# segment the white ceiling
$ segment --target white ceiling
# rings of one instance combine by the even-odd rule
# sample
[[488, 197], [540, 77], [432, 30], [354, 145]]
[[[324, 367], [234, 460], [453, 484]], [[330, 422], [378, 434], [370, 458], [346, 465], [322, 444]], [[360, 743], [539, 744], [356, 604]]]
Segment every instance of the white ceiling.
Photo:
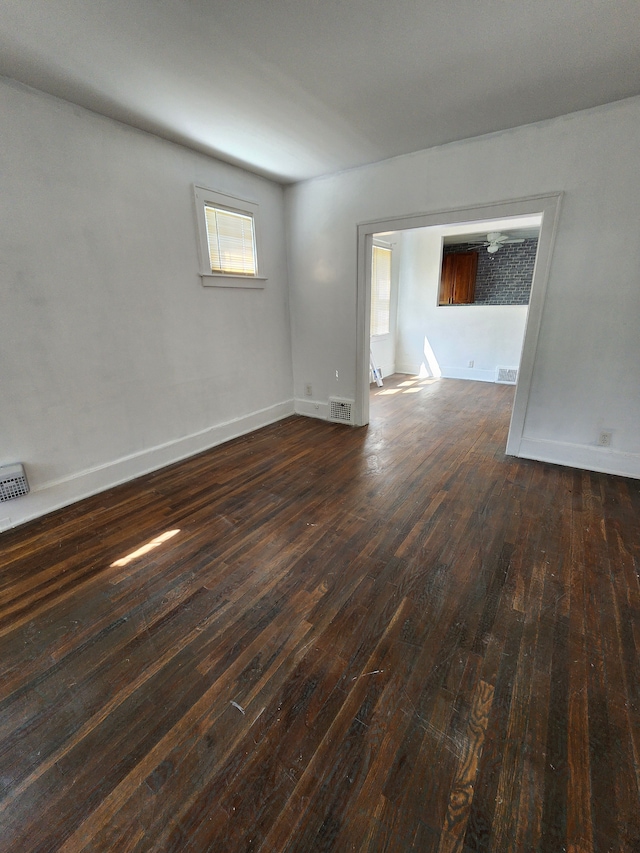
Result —
[[634, 0], [372, 0], [4, 0], [0, 6], [0, 73], [104, 114], [288, 183], [452, 141], [520, 125], [640, 94], [640, 2]]
[[[487, 239], [487, 234], [492, 231], [497, 231], [508, 236], [527, 239], [538, 238], [542, 221], [541, 214], [536, 214], [486, 220], [469, 221], [453, 224], [429, 226], [408, 230], [433, 233], [442, 238], [443, 244], [448, 245], [464, 244], [471, 241], [483, 241]], [[393, 231], [374, 234], [378, 238], [389, 239], [401, 235], [404, 231]]]
[[535, 215], [489, 220], [485, 221], [444, 226], [435, 226], [441, 235], [445, 245], [453, 245], [487, 239], [487, 233], [496, 231], [507, 235], [512, 238], [522, 238], [529, 239], [538, 237], [542, 220], [541, 215]]

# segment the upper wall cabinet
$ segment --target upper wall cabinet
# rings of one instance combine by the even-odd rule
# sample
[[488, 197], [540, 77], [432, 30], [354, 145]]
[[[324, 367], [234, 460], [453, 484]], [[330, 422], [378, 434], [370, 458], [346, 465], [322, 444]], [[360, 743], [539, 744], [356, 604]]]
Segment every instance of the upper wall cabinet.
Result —
[[439, 305], [473, 304], [475, 295], [475, 287], [478, 259], [477, 251], [445, 255], [443, 259], [440, 288]]

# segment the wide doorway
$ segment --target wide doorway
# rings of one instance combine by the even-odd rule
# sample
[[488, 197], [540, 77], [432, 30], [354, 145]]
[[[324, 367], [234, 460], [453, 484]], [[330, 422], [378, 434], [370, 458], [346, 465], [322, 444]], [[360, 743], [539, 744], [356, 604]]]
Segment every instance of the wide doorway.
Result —
[[536, 258], [541, 216], [537, 215], [503, 220], [490, 220], [470, 226], [466, 225], [435, 226], [374, 234], [372, 250], [370, 343], [372, 383], [397, 372], [425, 377], [441, 377], [516, 384], [519, 368]]
[[[383, 374], [400, 373], [426, 380], [444, 377], [498, 382], [498, 367], [504, 380], [516, 386], [508, 444], [509, 452], [516, 456], [522, 434], [545, 291], [555, 223], [559, 206], [558, 194], [461, 210], [384, 220], [358, 227], [358, 379], [356, 413], [360, 423], [370, 422], [370, 382], [375, 378], [372, 368], [377, 366]], [[531, 240], [535, 242], [535, 262], [525, 304], [496, 304], [497, 299], [480, 292], [465, 301], [446, 302], [442, 290], [441, 269], [448, 245], [478, 256], [483, 252], [482, 263], [494, 264], [500, 257]], [[382, 294], [388, 301], [391, 320], [388, 328], [375, 326], [380, 293], [376, 279], [376, 252], [402, 255], [395, 266], [392, 259], [388, 290]]]

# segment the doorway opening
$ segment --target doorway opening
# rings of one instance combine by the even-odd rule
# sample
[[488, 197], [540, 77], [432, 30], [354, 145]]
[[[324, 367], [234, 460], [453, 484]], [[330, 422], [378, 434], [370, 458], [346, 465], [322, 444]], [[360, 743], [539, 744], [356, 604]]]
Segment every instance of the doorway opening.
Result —
[[[394, 352], [393, 372], [414, 374], [425, 379], [443, 376], [498, 382], [496, 368], [501, 367], [507, 380], [518, 377], [507, 446], [507, 453], [518, 455], [524, 425], [546, 288], [552, 245], [560, 203], [560, 193], [468, 208], [380, 220], [360, 225], [358, 229], [358, 360], [355, 416], [358, 423], [368, 424], [372, 350], [377, 349], [377, 361], [384, 362], [389, 373], [389, 353]], [[459, 302], [445, 308], [440, 288], [443, 244], [457, 241], [476, 242], [491, 255], [497, 256], [507, 242], [523, 242], [534, 234], [538, 236], [537, 250], [528, 304], [509, 312], [485, 310], [466, 296], [465, 308]], [[374, 245], [388, 245], [392, 250], [404, 241], [412, 250], [403, 257], [405, 277], [413, 291], [400, 297], [399, 307], [390, 300], [389, 311], [404, 311], [401, 340], [393, 340], [392, 327], [386, 337], [371, 338], [372, 260]], [[467, 333], [468, 349], [458, 347], [456, 357], [451, 356], [456, 342], [452, 329], [462, 321], [463, 315], [472, 316], [473, 334]], [[439, 311], [441, 319], [448, 315], [448, 320], [438, 342], [433, 337]], [[502, 344], [498, 347], [490, 338], [496, 336], [491, 324], [502, 323]], [[477, 367], [473, 348], [482, 353]], [[511, 326], [504, 325], [509, 313], [513, 314]], [[487, 366], [492, 359], [509, 363]], [[424, 323], [427, 309], [431, 322]], [[484, 305], [493, 304], [484, 296]]]
[[439, 377], [516, 384], [537, 250], [540, 215], [482, 222], [474, 225], [433, 226], [373, 235], [370, 341], [372, 369], [370, 381], [397, 373], [425, 377]]

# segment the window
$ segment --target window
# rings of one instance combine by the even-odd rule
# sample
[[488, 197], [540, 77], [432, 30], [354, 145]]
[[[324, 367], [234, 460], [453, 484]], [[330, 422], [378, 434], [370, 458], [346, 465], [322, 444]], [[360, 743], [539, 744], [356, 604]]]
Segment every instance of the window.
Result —
[[206, 205], [205, 214], [208, 242], [209, 258], [212, 272], [255, 276], [256, 270], [254, 227], [253, 217]]
[[258, 204], [222, 194], [196, 185], [194, 189], [198, 221], [199, 244], [202, 283], [206, 286], [261, 288], [267, 279], [259, 274]]
[[389, 334], [390, 330], [391, 267], [391, 249], [373, 245], [372, 254], [371, 320], [371, 336], [377, 336]]

